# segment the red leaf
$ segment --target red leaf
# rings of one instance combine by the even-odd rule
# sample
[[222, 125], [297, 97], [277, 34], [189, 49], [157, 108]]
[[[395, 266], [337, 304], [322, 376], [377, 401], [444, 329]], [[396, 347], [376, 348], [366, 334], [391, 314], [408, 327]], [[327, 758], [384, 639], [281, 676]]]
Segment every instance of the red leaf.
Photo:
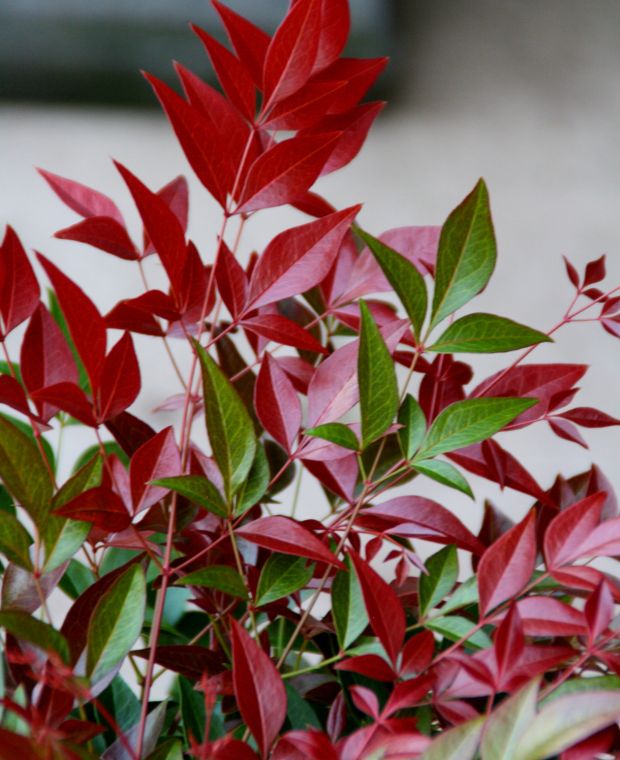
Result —
[[277, 669], [268, 656], [240, 625], [235, 619], [231, 618], [233, 670], [233, 680], [235, 695], [242, 717], [257, 742], [261, 755], [265, 757], [279, 732], [286, 717], [287, 701], [285, 688]]
[[[152, 314], [151, 309], [147, 307], [145, 296], [149, 295], [152, 291], [134, 299], [129, 299], [118, 303], [105, 317], [105, 322], [107, 327], [140, 334], [159, 336], [165, 335], [165, 331]], [[175, 311], [175, 319], [179, 315]], [[169, 297], [162, 293], [161, 296]]]
[[102, 486], [87, 490], [61, 507], [55, 509], [53, 513], [77, 520], [88, 522], [107, 532], [120, 532], [130, 525], [131, 519], [120, 497], [108, 487]]
[[605, 259], [605, 254], [599, 258], [588, 263], [585, 270], [584, 281], [584, 287], [591, 285], [604, 279], [606, 274]]
[[620, 555], [620, 518], [616, 518], [602, 522], [596, 526], [592, 531], [585, 539], [579, 551], [578, 555], [575, 559], [583, 557], [594, 557], [613, 556]]
[[405, 709], [413, 707], [419, 704], [426, 697], [434, 682], [434, 677], [428, 675], [423, 677], [409, 680], [396, 684], [382, 712], [382, 716], [389, 716], [401, 709]]
[[604, 427], [616, 425], [620, 425], [620, 419], [611, 416], [594, 408], [588, 407], [577, 407], [560, 414], [559, 416], [576, 424], [584, 427], [591, 428]]
[[523, 424], [539, 418], [544, 415], [553, 396], [560, 392], [570, 390], [583, 376], [587, 369], [587, 365], [565, 364], [532, 364], [513, 367], [506, 374], [502, 371], [491, 376], [485, 380], [472, 391], [470, 397], [489, 396], [495, 397], [502, 396], [533, 397], [540, 402], [518, 416], [512, 424]]
[[319, 283], [328, 273], [336, 257], [343, 238], [361, 206], [354, 206], [317, 220], [282, 232], [273, 239], [257, 262], [251, 277], [249, 299], [245, 311], [298, 294], [310, 289]]
[[77, 351], [83, 363], [94, 391], [99, 387], [100, 375], [106, 352], [106, 330], [104, 320], [95, 306], [82, 290], [46, 258], [39, 254], [37, 255], [51, 282], [56, 294]]
[[[31, 393], [47, 386], [61, 382], [78, 383], [78, 374], [72, 353], [61, 330], [44, 305], [40, 303], [30, 320], [22, 342], [20, 358], [20, 368], [25, 386]], [[47, 421], [57, 412], [56, 408], [44, 402], [35, 403], [40, 416]]]
[[232, 317], [236, 319], [241, 313], [247, 299], [248, 283], [247, 275], [223, 240], [215, 265], [215, 275], [218, 288], [224, 302]]
[[376, 720], [379, 716], [379, 702], [377, 697], [373, 691], [366, 687], [355, 685], [350, 687], [349, 692], [351, 696], [353, 703], [357, 709]]
[[236, 534], [246, 540], [265, 548], [278, 552], [334, 565], [344, 570], [343, 565], [331, 551], [311, 532], [301, 524], [290, 518], [282, 516], [270, 516], [258, 519], [236, 530]]
[[98, 423], [94, 415], [91, 402], [78, 385], [71, 382], [59, 382], [33, 392], [29, 394], [36, 405], [46, 403], [54, 408], [64, 411], [87, 426], [96, 427]]
[[476, 554], [483, 554], [484, 546], [462, 523], [456, 516], [436, 502], [423, 497], [411, 496], [402, 496], [363, 510], [355, 522], [362, 527], [368, 527], [375, 530], [401, 536], [416, 537], [442, 544], [454, 543], [459, 547]]
[[119, 415], [106, 421], [105, 425], [126, 454], [130, 457], [144, 444], [153, 437], [155, 436], [155, 431], [145, 422], [127, 412], [123, 412]]
[[321, 0], [321, 12], [320, 33], [317, 53], [313, 71], [316, 72], [324, 69], [338, 59], [344, 48], [349, 35], [350, 27], [350, 16], [348, 0]]
[[299, 349], [327, 355], [328, 350], [320, 344], [312, 334], [295, 322], [283, 316], [274, 314], [265, 314], [246, 319], [241, 322], [242, 326], [269, 340], [274, 341], [282, 345], [292, 346]]
[[0, 403], [4, 404], [29, 417], [34, 418], [34, 416], [30, 410], [25, 392], [21, 384], [16, 379], [9, 375], [0, 374]]
[[391, 661], [394, 665], [404, 642], [406, 622], [402, 605], [394, 589], [388, 584], [354, 551], [350, 549], [349, 553], [353, 562], [360, 584], [371, 627], [383, 645]]
[[274, 760], [338, 760], [339, 755], [327, 736], [318, 730], [310, 729], [304, 731], [298, 730], [287, 732], [279, 741], [272, 759]]
[[272, 38], [266, 53], [263, 72], [263, 84], [265, 103], [263, 111], [267, 111], [273, 104], [299, 90], [308, 80], [313, 70], [317, 58], [321, 21], [319, 0], [304, 0], [293, 5]]
[[601, 323], [603, 327], [607, 332], [615, 337], [620, 337], [620, 316], [607, 319], [602, 319]]
[[482, 555], [477, 572], [479, 580], [480, 612], [484, 615], [507, 599], [516, 596], [530, 580], [535, 567], [536, 558], [535, 513], [531, 510], [524, 519], [501, 537]]
[[[180, 674], [194, 681], [199, 680], [204, 673], [213, 676], [225, 671], [223, 657], [217, 653], [210, 650], [203, 646], [185, 645], [158, 645], [155, 652], [155, 663], [167, 669]], [[132, 655], [145, 659], [149, 658], [150, 648], [139, 650], [133, 650]]]
[[34, 272], [19, 238], [11, 227], [7, 226], [4, 239], [0, 245], [0, 315], [2, 319], [2, 336], [6, 336], [16, 327], [31, 316], [37, 307], [40, 296], [40, 289]]
[[144, 510], [156, 503], [168, 493], [167, 489], [155, 486], [150, 486], [148, 482], [162, 478], [181, 475], [181, 462], [178, 448], [176, 444], [172, 427], [167, 427], [138, 448], [131, 458], [130, 469], [130, 475], [132, 498], [135, 512]]
[[111, 217], [89, 217], [69, 227], [63, 229], [55, 233], [56, 238], [69, 240], [86, 244], [125, 260], [138, 260], [140, 257], [124, 226]]
[[501, 683], [518, 665], [525, 648], [524, 630], [517, 606], [513, 604], [497, 629], [494, 638], [494, 648], [497, 665], [497, 682]]
[[519, 600], [516, 604], [522, 622], [525, 635], [549, 637], [584, 635], [586, 631], [586, 627], [583, 613], [575, 608], [552, 597], [538, 596], [532, 596]]
[[318, 194], [312, 192], [308, 192], [301, 198], [291, 203], [293, 207], [302, 212], [314, 217], [319, 218], [326, 216], [335, 212], [335, 208]]
[[415, 676], [424, 671], [431, 663], [434, 655], [435, 641], [432, 631], [425, 630], [408, 639], [403, 649], [400, 676], [407, 677]]
[[290, 453], [301, 425], [301, 404], [290, 380], [276, 362], [266, 352], [256, 381], [254, 395], [254, 404], [256, 413], [266, 431], [271, 435]]
[[581, 500], [559, 513], [551, 522], [547, 528], [544, 538], [544, 554], [548, 569], [553, 570], [569, 563], [579, 556], [581, 548], [587, 538], [599, 523], [602, 507], [606, 497], [605, 492], [599, 492]]
[[571, 423], [558, 417], [546, 419], [549, 426], [558, 437], [576, 443], [584, 448], [588, 448], [588, 444], [575, 426]]
[[567, 275], [571, 283], [575, 288], [579, 288], [580, 283], [580, 279], [577, 271], [573, 264], [563, 255]]
[[384, 682], [392, 682], [396, 680], [397, 676], [392, 667], [386, 661], [383, 657], [375, 654], [365, 654], [341, 660], [334, 666], [336, 670], [341, 670], [356, 673], [372, 679]]
[[347, 86], [338, 99], [332, 106], [331, 113], [340, 113], [348, 111], [358, 104], [386, 66], [389, 58], [362, 59], [348, 58], [341, 58], [313, 77], [313, 82], [334, 81], [347, 81]]
[[217, 0], [212, 0], [212, 3], [219, 14], [226, 29], [227, 34], [241, 61], [245, 64], [258, 88], [262, 90], [262, 74], [265, 58], [270, 41], [270, 36], [243, 17], [239, 15]]
[[348, 112], [327, 116], [311, 129], [304, 131], [304, 134], [312, 134], [318, 132], [337, 132], [342, 133], [329, 157], [321, 171], [321, 176], [334, 172], [347, 165], [358, 155], [375, 120], [385, 105], [384, 101], [359, 105]]
[[350, 504], [354, 501], [354, 489], [357, 481], [358, 471], [358, 465], [356, 455], [352, 455], [334, 461], [326, 462], [303, 460], [304, 467], [316, 477], [325, 487]]
[[[310, 83], [294, 94], [285, 99], [272, 109], [263, 127], [273, 130], [293, 130], [308, 129], [324, 117], [332, 103], [346, 87], [347, 83], [343, 81], [329, 81], [325, 82]], [[336, 131], [329, 128], [318, 131]]]
[[195, 25], [191, 25], [192, 29], [202, 42], [209, 56], [211, 63], [221, 85], [228, 98], [250, 122], [254, 121], [256, 104], [256, 93], [252, 78], [245, 65], [232, 53], [204, 30]]
[[99, 420], [103, 421], [119, 414], [134, 402], [140, 390], [140, 372], [131, 336], [126, 332], [112, 349], [105, 360], [102, 371], [99, 395]]
[[590, 595], [585, 604], [584, 612], [589, 631], [589, 642], [591, 646], [598, 638], [607, 629], [614, 615], [614, 600], [609, 584], [605, 581], [601, 581], [595, 591]]
[[120, 225], [124, 226], [124, 220], [116, 204], [105, 195], [82, 184], [41, 169], [37, 170], [62, 201], [74, 211], [84, 218], [95, 217], [109, 217], [117, 221]]
[[235, 213], [244, 213], [286, 204], [296, 200], [305, 194], [319, 176], [327, 160], [340, 137], [340, 133], [293, 137], [277, 143], [258, 157], [250, 167], [239, 199], [239, 203]]

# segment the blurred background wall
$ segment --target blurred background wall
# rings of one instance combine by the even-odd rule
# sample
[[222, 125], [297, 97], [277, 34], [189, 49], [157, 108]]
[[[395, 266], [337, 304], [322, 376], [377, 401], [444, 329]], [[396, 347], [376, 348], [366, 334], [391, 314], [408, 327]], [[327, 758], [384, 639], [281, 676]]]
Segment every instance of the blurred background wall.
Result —
[[[620, 282], [620, 155], [617, 148], [620, 123], [620, 2], [611, 0], [352, 0], [355, 29], [351, 55], [391, 54], [393, 66], [376, 93], [390, 96], [390, 105], [379, 120], [362, 154], [344, 171], [323, 181], [319, 188], [337, 207], [363, 200], [362, 223], [374, 233], [405, 224], [439, 224], [482, 174], [490, 188], [499, 247], [499, 263], [492, 283], [476, 305], [547, 330], [563, 314], [572, 294], [560, 259], [563, 253], [582, 269], [585, 262], [607, 252], [610, 283]], [[139, 293], [139, 278], [127, 264], [81, 246], [51, 239], [54, 231], [75, 221], [33, 170], [36, 165], [81, 181], [113, 196], [137, 229], [135, 212], [109, 158], [117, 158], [153, 186], [161, 186], [181, 171], [191, 176], [191, 232], [206, 251], [215, 237], [219, 213], [193, 177], [162, 114], [144, 105], [155, 101], [136, 69], [141, 67], [164, 76], [173, 57], [206, 74], [208, 62], [185, 24], [189, 18], [210, 29], [216, 20], [206, 0], [0, 0], [0, 222], [11, 222], [29, 247], [42, 250], [71, 274], [106, 310], [116, 299]], [[594, 404], [620, 416], [620, 346], [597, 325], [574, 325], [559, 332], [556, 344], [536, 350], [539, 360], [582, 361], [596, 365], [583, 384], [582, 404]], [[586, 431], [590, 452], [567, 442], [552, 442], [549, 431], [537, 426], [509, 437], [511, 447], [546, 488], [557, 470], [569, 476], [597, 460], [620, 489], [619, 453], [614, 430]], [[145, 340], [145, 395], [135, 412], [151, 416], [153, 404], [177, 390], [160, 348]], [[293, 211], [266, 212], [249, 230], [244, 252], [263, 245], [277, 230], [302, 219]], [[270, 28], [285, 6], [284, 0], [230, 0], [230, 6], [247, 11], [256, 21]], [[471, 478], [475, 486], [516, 517], [526, 509], [528, 500]], [[445, 489], [440, 498], [457, 508], [472, 527], [476, 527], [481, 510]], [[479, 378], [499, 365], [497, 359], [476, 360]], [[305, 505], [311, 514], [315, 498], [309, 483]], [[160, 427], [170, 422], [164, 413], [156, 419]]]

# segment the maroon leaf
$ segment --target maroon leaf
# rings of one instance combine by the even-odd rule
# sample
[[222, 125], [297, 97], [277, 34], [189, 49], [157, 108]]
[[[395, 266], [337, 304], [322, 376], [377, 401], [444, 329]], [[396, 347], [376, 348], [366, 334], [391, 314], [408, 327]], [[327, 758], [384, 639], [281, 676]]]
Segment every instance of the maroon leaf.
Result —
[[405, 635], [406, 620], [402, 605], [394, 589], [388, 584], [354, 551], [350, 549], [349, 553], [353, 562], [360, 584], [371, 627], [383, 645], [392, 663], [395, 664], [403, 644]]
[[91, 401], [77, 384], [69, 382], [61, 382], [29, 393], [36, 406], [47, 404], [53, 408], [62, 410], [87, 426], [96, 427], [98, 423], [94, 414]]
[[585, 270], [584, 281], [584, 287], [591, 285], [604, 279], [606, 274], [605, 259], [605, 254], [599, 258], [588, 263]]
[[82, 184], [38, 168], [39, 172], [62, 201], [74, 211], [85, 218], [94, 217], [109, 217], [117, 221], [120, 225], [124, 226], [124, 220], [115, 203], [105, 195]]
[[352, 503], [354, 499], [354, 489], [357, 481], [358, 471], [358, 465], [355, 453], [335, 461], [326, 462], [303, 460], [305, 468], [310, 472], [329, 490], [347, 502]]
[[432, 687], [434, 680], [433, 676], [425, 676], [420, 678], [412, 679], [396, 684], [386, 704], [382, 714], [385, 716], [391, 715], [399, 710], [413, 707], [419, 704], [426, 696]]
[[248, 283], [247, 275], [226, 244], [222, 240], [215, 267], [215, 275], [218, 288], [224, 302], [232, 317], [236, 319], [241, 313], [247, 299]]
[[612, 592], [607, 581], [601, 581], [597, 588], [589, 597], [586, 602], [584, 609], [585, 616], [589, 632], [589, 641], [591, 645], [595, 642], [600, 635], [607, 629], [614, 615], [614, 601]]
[[426, 670], [432, 661], [435, 648], [435, 640], [432, 632], [428, 630], [424, 630], [408, 639], [403, 649], [400, 674], [405, 677], [415, 676]]
[[140, 373], [132, 339], [129, 333], [125, 333], [112, 349], [106, 358], [102, 369], [101, 384], [99, 395], [99, 418], [101, 422], [122, 412], [134, 402], [140, 390]]
[[244, 18], [233, 11], [218, 0], [211, 1], [219, 14], [226, 29], [227, 34], [240, 59], [246, 66], [258, 88], [262, 90], [262, 75], [265, 58], [270, 41], [269, 35]]
[[585, 541], [599, 523], [602, 507], [606, 497], [605, 492], [599, 492], [583, 499], [561, 512], [552, 520], [547, 529], [544, 538], [544, 552], [547, 566], [551, 571], [574, 560], [578, 556]]
[[0, 315], [2, 319], [1, 335], [5, 336], [33, 314], [39, 302], [40, 290], [36, 277], [21, 242], [13, 229], [7, 225], [4, 238], [0, 246]]
[[267, 516], [254, 521], [236, 530], [236, 534], [246, 540], [265, 548], [278, 552], [306, 558], [311, 560], [334, 565], [340, 569], [344, 569], [343, 565], [331, 551], [306, 527], [292, 519], [282, 516]]
[[375, 719], [379, 719], [379, 702], [377, 697], [373, 691], [366, 687], [355, 685], [348, 689], [353, 702], [357, 709]]
[[135, 513], [144, 510], [156, 503], [168, 493], [168, 489], [149, 485], [150, 481], [182, 474], [179, 450], [176, 444], [172, 427], [167, 427], [138, 448], [132, 456], [130, 466], [130, 475], [132, 499]]
[[494, 647], [497, 666], [497, 680], [501, 684], [507, 675], [512, 673], [522, 656], [525, 648], [524, 632], [522, 622], [517, 605], [513, 604], [497, 629], [494, 638]]
[[328, 273], [337, 255], [342, 239], [361, 207], [354, 206], [317, 220], [285, 231], [276, 236], [259, 259], [252, 274], [247, 309], [254, 308], [301, 293], [317, 285]]
[[577, 271], [573, 264], [568, 260], [566, 256], [563, 256], [564, 261], [567, 275], [571, 283], [575, 288], [579, 288], [580, 284], [580, 279]]
[[484, 615], [507, 599], [516, 596], [530, 580], [535, 567], [536, 559], [535, 513], [531, 510], [524, 519], [501, 537], [485, 551], [478, 566], [479, 591], [481, 615]]
[[549, 426], [558, 437], [575, 443], [585, 448], [589, 448], [587, 443], [577, 428], [571, 423], [559, 417], [546, 419]]
[[[25, 392], [22, 386], [16, 379], [9, 375], [0, 374], [0, 403], [4, 404], [29, 417], [35, 418], [29, 407]], [[41, 419], [41, 423], [45, 424]]]
[[120, 497], [108, 487], [101, 486], [87, 490], [64, 505], [53, 510], [55, 514], [61, 515], [73, 519], [88, 522], [107, 532], [119, 532], [130, 526], [131, 518]]
[[[105, 322], [107, 327], [140, 334], [159, 336], [165, 335], [165, 331], [154, 316], [146, 298], [154, 291], [150, 291], [134, 299], [129, 299], [119, 302], [105, 317]], [[178, 318], [178, 313], [173, 311], [174, 319]], [[169, 302], [170, 300], [165, 294], [161, 293]]]
[[592, 428], [620, 425], [620, 419], [611, 416], [594, 408], [588, 407], [578, 407], [567, 411], [559, 415], [561, 417], [583, 427]]
[[319, 0], [304, 0], [293, 5], [272, 38], [266, 53], [263, 72], [263, 85], [265, 101], [264, 111], [268, 110], [270, 106], [297, 91], [307, 82], [313, 70], [317, 58], [321, 21]]
[[106, 330], [104, 320], [95, 306], [82, 290], [47, 259], [39, 254], [38, 257], [53, 286], [76, 348], [91, 382], [93, 389], [98, 389], [101, 371], [105, 357], [106, 349]]
[[249, 121], [253, 121], [255, 116], [256, 100], [256, 94], [254, 84], [248, 70], [241, 60], [234, 55], [204, 30], [194, 24], [190, 26], [202, 42], [208, 54], [215, 72], [225, 93], [229, 99]]
[[266, 757], [286, 717], [287, 701], [285, 688], [277, 669], [268, 656], [240, 625], [235, 619], [231, 618], [233, 670], [233, 682], [236, 699], [242, 716], [257, 743], [262, 756]]
[[263, 314], [241, 321], [242, 326], [269, 340], [285, 345], [292, 346], [299, 349], [318, 353], [327, 354], [328, 350], [319, 343], [313, 335], [295, 322], [283, 316], [274, 314]]
[[255, 411], [265, 430], [271, 435], [290, 453], [301, 425], [301, 405], [295, 389], [285, 373], [267, 352], [264, 356], [255, 386], [254, 397]]
[[[191, 680], [199, 680], [204, 673], [212, 676], [224, 672], [224, 664], [222, 656], [202, 646], [184, 645], [161, 645], [156, 647], [155, 654], [155, 663], [174, 672], [179, 673]], [[148, 659], [150, 654], [150, 649], [132, 650], [132, 656]]]
[[366, 654], [345, 659], [336, 664], [334, 669], [357, 673], [366, 677], [383, 682], [391, 682], [395, 681], [397, 676], [393, 669], [386, 661], [383, 657], [375, 654]]
[[128, 412], [122, 412], [121, 414], [106, 421], [105, 425], [126, 454], [130, 457], [144, 444], [153, 437], [155, 436], [155, 431], [146, 423]]
[[63, 229], [55, 233], [56, 238], [69, 240], [86, 244], [125, 260], [136, 260], [140, 257], [124, 226], [112, 217], [89, 217], [69, 227]]
[[293, 137], [278, 143], [258, 157], [250, 167], [235, 213], [246, 213], [261, 209], [283, 205], [296, 200], [306, 193], [318, 177], [340, 136], [339, 132], [327, 134]]

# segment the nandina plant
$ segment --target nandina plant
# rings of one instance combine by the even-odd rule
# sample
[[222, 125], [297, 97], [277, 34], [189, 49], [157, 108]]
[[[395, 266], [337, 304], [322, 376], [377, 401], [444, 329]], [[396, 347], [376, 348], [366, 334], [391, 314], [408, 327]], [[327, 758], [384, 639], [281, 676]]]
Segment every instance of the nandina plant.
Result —
[[[311, 189], [316, 180], [353, 160], [384, 103], [360, 102], [387, 62], [341, 57], [350, 24], [347, 0], [296, 0], [272, 38], [215, 0], [231, 49], [195, 26], [221, 86], [219, 90], [177, 65], [183, 95], [147, 74], [194, 172], [222, 209], [222, 227], [198, 242], [187, 237], [188, 190], [181, 176], [155, 191], [116, 163], [144, 228], [140, 241], [130, 237], [119, 209], [108, 197], [72, 180], [41, 170], [53, 191], [80, 219], [55, 237], [84, 244], [141, 269], [145, 290], [102, 314], [82, 289], [46, 257], [36, 254], [51, 288], [45, 295], [17, 233], [7, 228], [0, 256], [1, 402], [12, 411], [0, 415], [0, 551], [4, 558], [0, 618], [5, 643], [0, 680], [0, 758], [214, 759], [341, 760], [424, 757], [430, 760], [584, 758], [620, 749], [620, 653], [614, 616], [620, 596], [616, 559], [620, 554], [620, 518], [613, 490], [600, 469], [559, 474], [545, 490], [506, 446], [510, 430], [549, 425], [560, 446], [587, 445], [578, 429], [617, 425], [617, 418], [573, 402], [586, 365], [533, 363], [529, 354], [571, 322], [587, 320], [620, 338], [620, 296], [604, 285], [604, 258], [593, 260], [582, 274], [565, 262], [573, 294], [562, 318], [547, 333], [468, 306], [494, 272], [496, 248], [486, 185], [481, 179], [440, 228], [406, 226], [375, 236], [364, 229], [360, 205], [338, 210]], [[136, 333], [162, 343], [179, 377], [158, 407], [178, 416], [174, 427], [143, 421], [128, 411], [156, 372], [140, 363], [133, 344]], [[468, 472], [520, 493], [524, 508], [517, 517], [487, 503], [477, 535], [451, 509], [455, 489], [474, 499]], [[298, 226], [280, 231], [260, 254], [246, 255], [244, 232], [261, 210], [286, 205], [304, 214]], [[59, 433], [73, 424], [92, 430], [92, 447], [78, 456], [65, 448], [59, 463]], [[479, 353], [508, 353], [504, 368], [485, 378], [462, 357]], [[312, 480], [325, 493], [323, 519], [303, 519]], [[144, 261], [158, 258], [168, 282], [165, 292], [147, 286]], [[436, 480], [437, 501], [419, 495], [421, 482]]]

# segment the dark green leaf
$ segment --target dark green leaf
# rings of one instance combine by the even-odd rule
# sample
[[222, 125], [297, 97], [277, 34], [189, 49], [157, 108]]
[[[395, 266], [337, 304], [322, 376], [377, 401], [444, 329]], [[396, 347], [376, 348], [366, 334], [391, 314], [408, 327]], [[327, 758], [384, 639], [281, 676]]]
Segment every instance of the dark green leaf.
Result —
[[229, 501], [234, 493], [241, 487], [251, 468], [256, 450], [256, 441], [253, 424], [245, 406], [231, 383], [214, 361], [200, 345], [195, 344], [202, 367], [203, 375], [205, 407], [208, 433], [214, 456], [224, 480], [226, 496]]
[[361, 326], [358, 359], [358, 378], [361, 414], [362, 443], [364, 448], [378, 438], [390, 427], [398, 409], [398, 390], [394, 366], [389, 351], [369, 310], [364, 302], [360, 300]]
[[437, 324], [467, 302], [483, 289], [492, 274], [496, 260], [496, 245], [489, 205], [488, 192], [484, 182], [481, 178], [473, 190], [449, 216], [442, 228], [439, 244], [435, 278], [435, 287], [432, 310], [431, 327]]
[[88, 587], [94, 583], [96, 579], [92, 571], [87, 567], [76, 560], [72, 559], [69, 564], [59, 583], [60, 589], [72, 599], [77, 599]]
[[28, 532], [14, 515], [8, 514], [2, 514], [0, 517], [0, 553], [4, 554], [9, 561], [13, 562], [27, 570], [32, 570], [29, 548], [32, 543], [32, 539]]
[[194, 586], [207, 587], [241, 598], [247, 598], [247, 591], [243, 580], [237, 571], [232, 567], [221, 565], [213, 565], [195, 571], [184, 576], [177, 581], [178, 584], [185, 586]]
[[411, 322], [416, 336], [420, 337], [427, 310], [428, 300], [424, 279], [416, 267], [403, 256], [380, 241], [359, 228], [357, 232], [364, 241], [376, 259], [386, 278], [392, 286], [399, 297]]
[[17, 502], [24, 507], [36, 525], [40, 525], [46, 517], [53, 491], [53, 487], [49, 472], [34, 441], [3, 415], [0, 415], [0, 477], [8, 490]]
[[398, 430], [398, 436], [404, 457], [409, 460], [415, 455], [425, 436], [427, 427], [425, 415], [417, 400], [411, 394], [407, 394], [401, 407], [398, 414], [398, 422], [404, 427]]
[[258, 584], [257, 592], [256, 605], [260, 606], [268, 604], [276, 600], [289, 595], [306, 586], [313, 574], [313, 565], [308, 566], [307, 560], [277, 553], [271, 555], [263, 567]]
[[[132, 690], [123, 679], [120, 675], [114, 678], [109, 685], [102, 693], [99, 698], [104, 707], [108, 710], [111, 715], [115, 716], [118, 726], [122, 731], [126, 731], [139, 722], [140, 717], [141, 703]], [[107, 721], [102, 717], [100, 722], [107, 726]]]
[[332, 584], [332, 614], [339, 644], [342, 650], [347, 650], [368, 625], [368, 617], [359, 582], [349, 557], [344, 560], [348, 570], [337, 573]]
[[186, 740], [187, 745], [190, 746], [190, 739], [199, 742], [203, 741], [206, 722], [206, 715], [204, 701], [204, 696], [195, 690], [192, 683], [183, 676], [178, 676], [178, 689], [182, 720], [181, 723]]
[[123, 573], [103, 595], [97, 604], [90, 619], [88, 633], [86, 673], [94, 683], [116, 666], [127, 654], [140, 634], [144, 618], [146, 598], [146, 587], [144, 574], [140, 565], [133, 565]]
[[467, 481], [457, 468], [445, 461], [441, 460], [424, 460], [414, 463], [415, 470], [440, 483], [460, 491], [472, 498], [474, 498], [472, 490]]
[[16, 610], [0, 611], [0, 627], [4, 628], [19, 640], [27, 641], [45, 652], [54, 651], [67, 663], [69, 662], [69, 648], [65, 637], [50, 625], [41, 621], [22, 611]]
[[453, 588], [458, 576], [458, 563], [456, 547], [449, 544], [427, 559], [425, 564], [428, 574], [421, 574], [419, 580], [419, 601], [420, 613], [423, 617], [440, 602]]
[[351, 429], [342, 423], [333, 422], [323, 424], [316, 427], [306, 429], [305, 434], [311, 436], [320, 438], [329, 441], [345, 448], [357, 451], [360, 447], [356, 436]]
[[455, 321], [428, 350], [439, 353], [493, 353], [510, 351], [545, 342], [551, 342], [551, 338], [536, 330], [508, 319], [491, 314], [475, 313], [461, 318]]
[[322, 727], [317, 717], [308, 700], [303, 698], [296, 690], [291, 683], [285, 683], [286, 694], [287, 698], [287, 716], [291, 730], [305, 730], [309, 728], [320, 730]]
[[264, 447], [259, 443], [257, 445], [256, 452], [253, 463], [247, 478], [239, 490], [234, 512], [235, 516], [241, 515], [261, 500], [265, 493], [269, 484], [270, 478], [270, 471], [269, 462]]
[[491, 437], [527, 409], [537, 403], [536, 399], [526, 398], [499, 397], [495, 398], [477, 398], [460, 401], [450, 405], [440, 413], [433, 423], [416, 458], [420, 461], [479, 442]]
[[147, 760], [183, 760], [182, 743], [180, 740], [172, 738], [166, 741], [145, 759]]
[[174, 476], [151, 481], [151, 485], [163, 487], [176, 492], [198, 505], [220, 517], [226, 517], [228, 513], [226, 503], [217, 488], [205, 477], [190, 475]]

